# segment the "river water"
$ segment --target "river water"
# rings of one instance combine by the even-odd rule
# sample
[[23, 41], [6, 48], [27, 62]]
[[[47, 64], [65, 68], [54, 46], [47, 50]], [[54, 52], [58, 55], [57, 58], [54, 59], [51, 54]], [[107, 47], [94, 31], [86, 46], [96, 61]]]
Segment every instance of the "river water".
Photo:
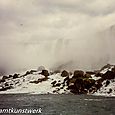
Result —
[[[37, 113], [37, 115], [115, 115], [115, 97], [105, 97], [97, 96], [79, 95], [74, 95], [70, 94], [66, 95], [65, 94], [59, 95], [49, 95], [51, 94], [45, 95], [21, 94], [1, 94], [0, 97], [0, 109], [7, 108], [24, 109], [37, 109], [41, 108], [42, 109], [42, 113]], [[28, 114], [16, 114], [12, 113], [11, 115], [34, 115], [34, 113]], [[5, 115], [7, 114], [0, 113], [0, 115]]]

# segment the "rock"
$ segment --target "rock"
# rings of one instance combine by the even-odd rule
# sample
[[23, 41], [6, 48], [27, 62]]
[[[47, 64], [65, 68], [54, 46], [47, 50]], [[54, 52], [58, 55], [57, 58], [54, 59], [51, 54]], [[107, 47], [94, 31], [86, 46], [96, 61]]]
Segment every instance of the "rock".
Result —
[[32, 73], [37, 72], [37, 70], [30, 70], [30, 74], [34, 74]]
[[106, 73], [102, 75], [102, 79], [107, 80], [107, 79], [110, 80], [115, 78], [115, 72], [111, 71], [107, 71]]
[[86, 71], [86, 74], [91, 75], [95, 74], [95, 72], [90, 71]]
[[89, 93], [93, 93], [92, 94], [96, 92], [97, 90], [97, 88], [96, 87], [92, 87], [89, 89]]
[[63, 82], [64, 85], [66, 82], [68, 87], [70, 81], [69, 76], [65, 78]]
[[107, 68], [110, 69], [111, 67], [111, 65], [109, 64], [107, 64], [103, 67], [102, 67], [100, 71], [101, 71]]
[[54, 90], [53, 93], [56, 93], [58, 91]]
[[1, 82], [5, 82], [6, 78], [7, 79], [9, 78], [7, 76], [3, 76], [1, 80], [0, 81]]
[[51, 84], [53, 85], [53, 88], [55, 86], [56, 82], [57, 81], [53, 81]]
[[105, 87], [107, 87], [110, 83], [109, 79], [108, 81], [107, 79]]
[[29, 72], [31, 71], [27, 71], [24, 76], [26, 76], [32, 73]]
[[115, 65], [112, 69], [112, 73], [113, 71], [115, 74]]
[[6, 87], [10, 86], [9, 85], [6, 81], [5, 86]]
[[37, 84], [41, 82], [45, 81], [49, 78], [46, 77], [45, 78], [41, 78], [36, 81], [30, 81], [30, 83], [34, 83]]
[[91, 79], [85, 78], [78, 77], [80, 78], [75, 79], [77, 78], [74, 78], [70, 79], [69, 86], [67, 87], [71, 90], [70, 91], [76, 94], [85, 94], [89, 92], [87, 91], [95, 85], [95, 80]]
[[62, 71], [61, 75], [62, 77], [66, 77], [70, 75], [69, 74], [65, 69], [64, 71]]
[[62, 84], [59, 83], [58, 82], [55, 86], [56, 87], [58, 87]]
[[2, 87], [0, 90], [1, 91], [5, 91], [12, 88], [12, 86], [8, 86], [6, 87]]
[[112, 89], [110, 88], [108, 93], [107, 91], [108, 94], [112, 93]]
[[55, 84], [57, 83], [53, 84], [52, 88], [53, 87], [57, 87], [61, 86], [61, 83], [59, 83]]
[[93, 79], [85, 79], [84, 81], [83, 79], [84, 88], [89, 90], [91, 87], [95, 85], [95, 80]]
[[97, 77], [102, 77], [103, 74], [99, 72], [98, 72], [94, 75]]
[[102, 86], [103, 79], [100, 79], [96, 81], [94, 86], [95, 86], [97, 90], [101, 88]]
[[83, 76], [86, 78], [93, 78], [90, 76], [92, 75], [87, 73]]
[[42, 70], [41, 74], [45, 76], [46, 77], [50, 76], [49, 75], [48, 70]]
[[9, 75], [9, 78], [14, 77], [11, 75]]
[[13, 79], [15, 79], [19, 77], [19, 74], [14, 74], [13, 77]]
[[74, 73], [73, 77], [75, 78], [84, 77], [84, 72], [80, 70], [75, 70]]

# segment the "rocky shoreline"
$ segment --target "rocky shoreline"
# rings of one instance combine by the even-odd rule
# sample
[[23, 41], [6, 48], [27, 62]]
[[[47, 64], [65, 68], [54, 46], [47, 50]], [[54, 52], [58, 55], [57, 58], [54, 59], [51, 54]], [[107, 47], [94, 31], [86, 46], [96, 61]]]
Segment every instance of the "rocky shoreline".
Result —
[[[0, 93], [11, 93], [11, 92], [15, 93], [19, 93], [23, 92], [24, 93], [25, 91], [30, 93], [47, 94], [51, 93], [52, 94], [73, 93], [71, 94], [99, 94], [99, 93], [107, 95], [115, 95], [115, 65], [113, 65], [107, 64], [99, 70], [95, 71], [87, 71], [85, 72], [81, 70], [74, 70], [74, 72], [69, 72], [65, 70], [59, 71], [60, 70], [53, 71], [49, 71], [47, 70], [43, 67], [41, 67], [37, 70], [31, 70], [26, 72], [22, 74], [18, 74], [16, 73], [12, 75], [5, 76], [1, 76], [0, 83]], [[112, 87], [111, 85], [112, 83]]]

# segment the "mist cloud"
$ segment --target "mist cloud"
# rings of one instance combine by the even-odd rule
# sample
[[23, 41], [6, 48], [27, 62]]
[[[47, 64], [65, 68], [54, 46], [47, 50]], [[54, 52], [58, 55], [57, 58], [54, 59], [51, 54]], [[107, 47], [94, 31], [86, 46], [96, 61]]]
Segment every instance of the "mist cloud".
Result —
[[106, 0], [108, 1], [102, 0], [85, 0], [87, 1], [79, 0], [30, 0], [32, 1], [24, 0], [19, 1], [15, 0], [1, 0], [0, 3], [0, 62], [1, 66], [6, 66], [14, 68], [29, 68], [38, 66], [43, 65], [49, 68], [56, 68], [60, 67], [65, 68], [78, 68], [89, 69], [98, 67], [110, 62], [114, 63], [114, 55], [112, 51], [109, 50], [115, 49], [114, 44], [111, 45], [112, 42], [108, 42], [108, 38], [109, 39], [114, 41], [113, 36], [112, 38], [114, 32], [110, 32], [111, 28], [115, 23], [114, 21], [115, 19], [115, 0]]

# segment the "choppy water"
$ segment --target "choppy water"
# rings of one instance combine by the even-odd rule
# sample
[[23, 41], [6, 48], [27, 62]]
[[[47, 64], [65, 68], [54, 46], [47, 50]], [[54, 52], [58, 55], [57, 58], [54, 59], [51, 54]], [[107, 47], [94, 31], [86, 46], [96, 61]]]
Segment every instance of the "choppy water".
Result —
[[[41, 115], [115, 115], [115, 98], [113, 97], [105, 97], [95, 96], [77, 95], [41, 95], [21, 94], [13, 94], [3, 95], [4, 94], [0, 95], [0, 108], [20, 108], [25, 109], [23, 108], [29, 109], [42, 108], [42, 114], [38, 114]], [[13, 115], [17, 115], [15, 114], [10, 114]], [[31, 115], [35, 115], [33, 114], [28, 114]], [[22, 114], [17, 114], [20, 115]], [[6, 115], [5, 113], [4, 115]], [[24, 113], [23, 115], [25, 115]]]

